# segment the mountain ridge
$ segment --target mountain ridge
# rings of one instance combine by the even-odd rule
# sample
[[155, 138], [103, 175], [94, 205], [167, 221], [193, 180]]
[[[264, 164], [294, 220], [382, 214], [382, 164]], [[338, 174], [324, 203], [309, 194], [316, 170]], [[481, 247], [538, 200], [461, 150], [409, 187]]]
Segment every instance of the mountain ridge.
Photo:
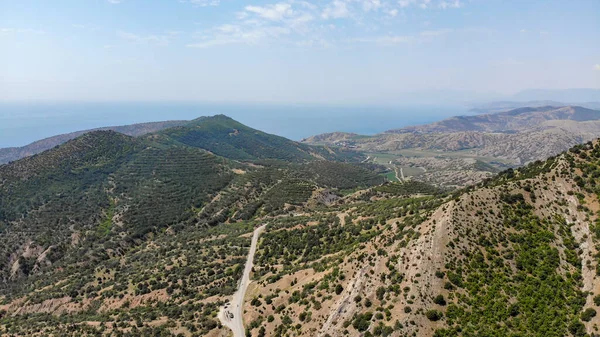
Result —
[[546, 121], [553, 120], [591, 121], [600, 119], [600, 111], [576, 106], [557, 107], [553, 106], [543, 106], [539, 107], [523, 107], [501, 112], [486, 114], [480, 114], [472, 116], [459, 116], [421, 126], [413, 126], [387, 131], [384, 133], [393, 133], [416, 132], [427, 133], [442, 132], [446, 133], [453, 132], [473, 131], [486, 132], [496, 132], [517, 131], [532, 128]]
[[89, 132], [105, 130], [111, 130], [132, 136], [137, 136], [158, 131], [163, 129], [180, 125], [187, 123], [187, 121], [166, 121], [162, 122], [157, 122], [141, 123], [122, 126], [103, 127], [58, 135], [39, 140], [21, 147], [0, 148], [0, 165], [39, 153], [50, 149]]

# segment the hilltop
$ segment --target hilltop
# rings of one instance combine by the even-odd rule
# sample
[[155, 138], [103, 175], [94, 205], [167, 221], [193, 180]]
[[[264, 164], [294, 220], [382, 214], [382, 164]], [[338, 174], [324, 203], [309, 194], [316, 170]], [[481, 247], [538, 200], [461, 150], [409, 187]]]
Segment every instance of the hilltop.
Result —
[[148, 139], [165, 144], [182, 144], [186, 146], [201, 148], [217, 155], [237, 160], [275, 159], [298, 162], [320, 159], [335, 160], [343, 159], [360, 158], [360, 154], [353, 152], [321, 146], [312, 146], [292, 141], [283, 137], [265, 133], [242, 124], [223, 114], [210, 117], [202, 117], [181, 126], [163, 131], [146, 137]]

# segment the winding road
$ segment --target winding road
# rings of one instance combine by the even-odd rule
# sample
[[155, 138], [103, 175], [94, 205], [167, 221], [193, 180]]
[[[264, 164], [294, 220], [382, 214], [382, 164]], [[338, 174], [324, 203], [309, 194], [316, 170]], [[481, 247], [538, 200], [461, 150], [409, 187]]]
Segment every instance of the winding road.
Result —
[[237, 290], [234, 294], [232, 300], [228, 303], [221, 307], [218, 316], [223, 326], [230, 328], [233, 332], [233, 337], [245, 337], [245, 332], [243, 322], [243, 307], [245, 295], [250, 282], [250, 273], [252, 269], [254, 257], [257, 247], [259, 237], [266, 226], [265, 224], [254, 230], [250, 248], [245, 266], [244, 271]]

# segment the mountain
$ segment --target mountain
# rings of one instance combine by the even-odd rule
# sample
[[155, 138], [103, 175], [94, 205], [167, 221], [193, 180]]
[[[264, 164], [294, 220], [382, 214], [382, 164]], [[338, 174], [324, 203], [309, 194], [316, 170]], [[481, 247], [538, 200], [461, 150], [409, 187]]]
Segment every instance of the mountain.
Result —
[[540, 101], [526, 101], [522, 102], [518, 101], [497, 101], [486, 103], [474, 104], [469, 107], [471, 107], [470, 111], [478, 113], [492, 113], [501, 112], [514, 109], [526, 107], [560, 106], [579, 106], [590, 109], [599, 110], [600, 108], [600, 102], [581, 102], [573, 103], [575, 102], [568, 103], [546, 100]]
[[88, 130], [59, 135], [37, 141], [22, 147], [0, 148], [0, 165], [39, 153], [50, 149], [89, 132], [104, 130], [110, 130], [134, 137], [181, 125], [189, 122], [187, 121], [166, 121], [162, 122], [158, 122], [144, 123], [122, 126], [107, 127]]
[[[45, 152], [0, 166], [0, 228], [4, 233], [2, 239], [8, 260], [0, 265], [0, 279], [5, 281], [27, 275], [47, 262], [42, 260], [19, 261], [19, 254], [32, 249], [38, 253], [25, 253], [39, 258], [48, 249], [62, 251], [51, 256], [59, 257], [69, 248], [65, 242], [48, 239], [78, 236], [96, 238], [101, 233], [120, 231], [118, 240], [133, 241], [149, 233], [180, 223], [189, 221], [211, 225], [216, 221], [239, 217], [251, 216], [265, 208], [270, 212], [281, 210], [290, 205], [307, 201], [315, 190], [326, 188], [347, 189], [383, 183], [384, 178], [367, 166], [324, 161], [317, 153], [333, 158], [339, 158], [333, 150], [301, 144], [251, 129], [225, 116], [218, 116], [199, 119], [176, 129], [170, 129], [136, 139], [113, 131], [92, 131]], [[221, 212], [229, 208], [228, 216], [221, 218], [219, 212], [206, 214], [200, 208], [218, 207]], [[246, 164], [238, 162], [240, 154], [257, 159], [270, 159]], [[241, 141], [245, 144], [238, 149], [234, 146]], [[33, 242], [44, 242], [34, 248]], [[125, 222], [127, 226], [114, 226]], [[205, 131], [209, 136], [201, 138]]]
[[[599, 239], [600, 143], [596, 141], [580, 145], [555, 157], [519, 168], [506, 170], [478, 184], [451, 193], [420, 182], [386, 183], [369, 165], [317, 160], [297, 160], [302, 152], [290, 147], [290, 160], [259, 159], [243, 163], [177, 141], [169, 129], [137, 139], [110, 131], [91, 132], [53, 149], [0, 167], [0, 246], [2, 250], [0, 328], [5, 335], [226, 336], [231, 332], [218, 322], [217, 313], [229, 303], [241, 277], [253, 229], [264, 223], [267, 228], [258, 240], [250, 284], [241, 308], [247, 336], [578, 336], [593, 335], [600, 320]], [[260, 159], [281, 155], [265, 144], [266, 155], [242, 146], [240, 150]], [[205, 121], [220, 124], [224, 118], [220, 116]], [[251, 142], [263, 144], [263, 134]], [[230, 140], [218, 133], [219, 142]], [[189, 143], [209, 147], [210, 143]], [[231, 149], [220, 144], [215, 149]]]
[[224, 115], [217, 115], [210, 117], [202, 117], [182, 126], [165, 130], [157, 134], [150, 135], [145, 138], [165, 144], [178, 144], [205, 149], [217, 155], [236, 160], [274, 159], [298, 162], [320, 159], [336, 160], [351, 159], [358, 159], [362, 157], [355, 152], [319, 146], [312, 146], [292, 141], [286, 138], [266, 133], [246, 126]]
[[369, 157], [369, 161], [384, 165], [393, 170], [403, 170], [412, 179], [446, 186], [463, 187], [491, 176], [491, 172], [521, 165], [555, 155], [573, 146], [600, 137], [600, 111], [576, 106], [557, 107], [549, 106], [541, 107], [524, 107], [496, 113], [454, 117], [434, 123], [391, 130], [374, 136], [361, 136], [346, 134], [329, 134], [312, 137], [305, 140], [306, 144], [337, 145], [352, 150], [366, 153]]
[[576, 106], [558, 107], [548, 106], [540, 107], [527, 107], [519, 108], [492, 114], [484, 114], [472, 116], [459, 116], [422, 126], [414, 126], [388, 131], [385, 133], [404, 133], [408, 132], [427, 133], [445, 133], [470, 131], [481, 132], [506, 132], [526, 130], [537, 127], [546, 122], [558, 120], [582, 122], [600, 120], [600, 111], [585, 108]]
[[[218, 324], [212, 314], [225, 297], [232, 293], [241, 272], [239, 266], [249, 246], [245, 235], [258, 217], [286, 216], [308, 205], [319, 207], [333, 203], [354, 190], [381, 184], [386, 181], [374, 165], [343, 163], [320, 159], [318, 153], [333, 157], [337, 156], [332, 149], [301, 144], [251, 129], [225, 116], [200, 118], [180, 127], [135, 138], [112, 131], [89, 132], [47, 151], [0, 166], [0, 249], [4, 258], [0, 260], [0, 330], [4, 333], [20, 335], [52, 334], [57, 333], [78, 336], [94, 333], [95, 327], [84, 322], [97, 319], [108, 323], [115, 314], [124, 334], [143, 335], [166, 333], [174, 322], [186, 334], [204, 334], [217, 331]], [[257, 159], [242, 163], [237, 159]], [[127, 321], [134, 324], [126, 330]], [[217, 156], [214, 152], [231, 157]]]

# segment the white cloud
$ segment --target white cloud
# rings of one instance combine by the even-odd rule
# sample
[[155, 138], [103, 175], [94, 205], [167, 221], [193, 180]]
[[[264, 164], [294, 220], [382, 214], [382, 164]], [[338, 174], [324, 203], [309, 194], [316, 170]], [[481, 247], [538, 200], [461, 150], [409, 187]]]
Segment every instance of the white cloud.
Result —
[[[291, 0], [287, 2], [281, 2], [262, 6], [248, 5], [241, 11], [236, 13], [236, 21], [231, 23], [218, 25], [195, 35], [196, 41], [187, 45], [188, 47], [201, 48], [232, 44], [243, 44], [254, 45], [268, 43], [273, 40], [281, 39], [292, 36], [297, 37], [297, 42], [291, 41], [289, 42], [298, 46], [298, 41], [314, 41], [309, 44], [317, 45], [320, 38], [317, 26], [312, 24], [318, 14], [319, 8], [311, 3], [301, 1]], [[310, 33], [312, 34], [309, 40], [304, 37]]]
[[333, 18], [331, 19], [345, 18], [350, 16], [350, 11], [348, 8], [347, 3], [341, 0], [333, 0], [322, 12], [321, 17], [324, 19], [328, 19]]
[[287, 17], [291, 16], [294, 12], [290, 3], [278, 3], [273, 5], [273, 4], [262, 7], [260, 6], [246, 6], [245, 9], [248, 12], [256, 14], [260, 17], [268, 20], [279, 21]]
[[117, 34], [119, 37], [125, 40], [130, 41], [137, 44], [149, 44], [159, 46], [166, 46], [170, 44], [173, 34], [163, 35], [138, 35], [130, 32], [118, 31]]
[[192, 4], [196, 6], [203, 7], [212, 7], [217, 6], [220, 4], [220, 0], [180, 0], [180, 2], [188, 3]]
[[[400, 15], [405, 16], [405, 7], [436, 9], [457, 8], [462, 6], [461, 0], [329, 0], [321, 2], [298, 0], [279, 0], [279, 2], [258, 5], [252, 4], [246, 5], [236, 13], [231, 22], [217, 25], [194, 34], [195, 41], [189, 43], [187, 47], [205, 48], [222, 45], [235, 44], [257, 45], [270, 43], [275, 40], [297, 46], [331, 46], [336, 40], [327, 35], [333, 30], [338, 30], [333, 21], [345, 19], [348, 23], [340, 24], [340, 29], [355, 25], [365, 32], [381, 31], [382, 25], [391, 24], [391, 19]], [[446, 29], [424, 31], [410, 36], [392, 31], [385, 35], [355, 39], [337, 40], [344, 42], [352, 41], [362, 43], [373, 43], [379, 45], [392, 45], [414, 41], [420, 42], [432, 39], [450, 32]], [[181, 0], [188, 2], [201, 0]]]
[[453, 1], [441, 1], [438, 5], [438, 7], [442, 9], [453, 8], [458, 8], [462, 7], [460, 0], [455, 0]]
[[359, 38], [349, 40], [349, 42], [368, 43], [372, 43], [381, 46], [392, 46], [401, 44], [414, 43], [422, 43], [429, 42], [436, 38], [455, 32], [451, 29], [441, 29], [437, 30], [426, 30], [414, 35], [388, 35], [371, 37]]
[[398, 9], [394, 9], [396, 8], [389, 10], [388, 9], [387, 14], [392, 17], [396, 17], [397, 16], [399, 12]]
[[451, 33], [454, 30], [450, 29], [440, 29], [436, 30], [429, 30], [423, 31], [419, 33], [420, 36], [426, 38], [437, 37]]
[[43, 30], [34, 29], [26, 28], [0, 28], [0, 34], [37, 34], [41, 35], [47, 33]]
[[600, 71], [600, 64], [595, 64], [594, 66], [594, 70], [599, 71]]
[[121, 0], [106, 0], [111, 4], [120, 4], [121, 2]]
[[387, 36], [378, 36], [374, 37], [358, 38], [349, 40], [349, 42], [364, 43], [370, 43], [375, 44], [381, 46], [391, 46], [401, 44], [405, 44], [414, 41], [414, 36], [392, 35]]
[[432, 9], [436, 8], [440, 9], [459, 8], [463, 7], [463, 3], [459, 0], [443, 0], [435, 2], [431, 0], [398, 0], [398, 4], [401, 8], [418, 7], [422, 9]]
[[296, 42], [296, 46], [302, 47], [321, 48], [330, 48], [334, 46], [332, 43], [324, 39], [311, 39], [307, 40], [303, 40]]
[[290, 34], [290, 29], [285, 27], [273, 26], [261, 26], [255, 27], [244, 25], [238, 25], [226, 24], [214, 28], [209, 34], [202, 34], [198, 35], [199, 41], [187, 45], [187, 47], [196, 48], [207, 48], [221, 45], [236, 44], [243, 44], [254, 45], [259, 44], [270, 39], [277, 38]]
[[382, 2], [379, 0], [362, 0], [362, 6], [364, 10], [368, 12], [371, 11], [375, 11], [381, 8], [382, 6]]

